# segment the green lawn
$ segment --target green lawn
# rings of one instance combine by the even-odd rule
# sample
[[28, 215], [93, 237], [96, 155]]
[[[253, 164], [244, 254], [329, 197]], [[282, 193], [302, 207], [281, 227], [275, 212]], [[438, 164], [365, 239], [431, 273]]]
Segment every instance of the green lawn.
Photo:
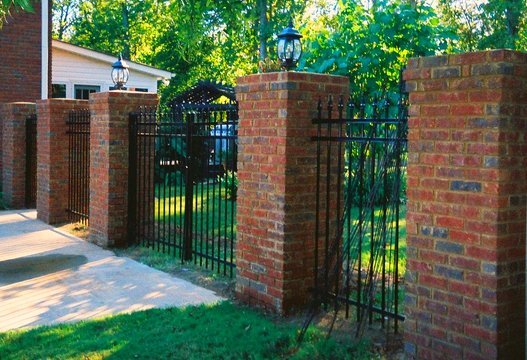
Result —
[[[384, 265], [385, 276], [384, 281], [386, 293], [386, 305], [391, 311], [395, 310], [395, 258], [395, 214], [394, 209], [387, 209], [386, 216], [386, 240], [387, 244], [385, 250], [382, 249], [383, 220], [384, 216], [382, 208], [374, 208], [374, 237], [373, 246], [375, 255], [373, 265], [378, 290], [375, 294], [375, 306], [381, 307], [382, 271]], [[370, 268], [372, 238], [371, 223], [371, 209], [366, 210], [362, 215], [368, 215], [364, 218], [362, 244], [359, 248], [358, 243], [359, 236], [346, 239], [346, 234], [358, 224], [359, 212], [357, 208], [352, 208], [350, 221], [344, 223], [344, 245], [347, 241], [351, 241], [350, 252], [352, 280], [357, 278], [358, 268], [362, 269], [362, 281], [364, 282]], [[404, 276], [406, 269], [406, 207], [403, 203], [399, 209], [399, 228], [397, 272], [398, 276], [398, 284], [397, 308], [399, 314], [404, 313]], [[350, 296], [353, 300], [358, 300], [358, 293], [352, 289]], [[364, 299], [364, 293], [360, 296]], [[358, 260], [360, 255], [360, 265]]]
[[[234, 241], [236, 237], [236, 202], [228, 199], [227, 192], [223, 183], [211, 180], [193, 185], [193, 224], [192, 231], [193, 237], [194, 263], [230, 275], [230, 268], [224, 264], [235, 263]], [[185, 210], [185, 186], [166, 186], [158, 183], [155, 190], [155, 204], [154, 221], [156, 234], [155, 238], [178, 246], [169, 246], [158, 243], [147, 242], [143, 244], [165, 252], [171, 252], [179, 257], [183, 239], [183, 233]]]
[[[394, 265], [395, 243], [395, 217], [392, 210], [387, 209], [387, 242], [385, 258], [385, 265], [387, 273], [393, 273], [395, 268]], [[399, 249], [398, 273], [400, 277], [404, 276], [406, 265], [406, 239], [407, 235], [406, 226], [406, 205], [400, 205], [398, 251]], [[351, 231], [350, 228], [356, 227], [358, 223], [359, 213], [358, 208], [352, 208], [350, 216], [350, 222], [345, 221], [343, 231], [343, 242], [350, 241], [351, 245], [349, 247], [351, 259], [357, 259], [359, 254], [358, 235], [350, 240], [346, 239]], [[360, 250], [362, 267], [366, 266], [369, 262], [371, 257], [371, 224], [369, 216], [364, 219], [363, 238]], [[383, 210], [377, 207], [374, 212], [374, 221], [375, 225], [374, 230], [375, 237], [374, 248], [379, 249], [381, 244], [380, 239]], [[380, 261], [379, 265], [383, 264]]]
[[[194, 246], [201, 252], [217, 256], [224, 256], [224, 244], [219, 244], [217, 239], [236, 239], [236, 202], [227, 199], [225, 188], [217, 184], [200, 183], [194, 186], [194, 215], [193, 222]], [[168, 224], [179, 229], [183, 227], [183, 221], [185, 205], [185, 186], [176, 186], [166, 187], [162, 186], [156, 188], [155, 211], [155, 222]], [[400, 208], [399, 257], [399, 268], [400, 274], [404, 273], [405, 264], [406, 236], [406, 206], [402, 204]], [[370, 261], [370, 244], [371, 233], [369, 219], [365, 219], [364, 232], [361, 254], [364, 262]], [[358, 210], [355, 206], [351, 212], [351, 226], [355, 226], [358, 221]], [[387, 262], [391, 260], [388, 256], [394, 252], [394, 244], [390, 244], [387, 248]], [[382, 215], [382, 210], [375, 209], [375, 222], [378, 222]], [[348, 221], [344, 222], [344, 237], [348, 229]], [[161, 226], [161, 237], [169, 235]], [[358, 255], [356, 247], [350, 249], [354, 255]], [[230, 258], [230, 250], [228, 245], [227, 250], [227, 258]], [[393, 217], [388, 209], [388, 218]], [[389, 225], [394, 226], [393, 218]]]
[[14, 331], [0, 334], [0, 359], [5, 360], [44, 359], [200, 359], [208, 358], [221, 359], [273, 359], [280, 358], [303, 359], [371, 359], [377, 357], [368, 351], [370, 345], [366, 342], [356, 343], [348, 339], [346, 343], [338, 343], [334, 340], [326, 338], [323, 332], [314, 327], [310, 328], [304, 341], [299, 345], [296, 340], [300, 325], [267, 317], [256, 311], [227, 302], [223, 302], [212, 306], [189, 307], [182, 309], [175, 308], [150, 310], [96, 320], [50, 327], [41, 327], [26, 331]]
[[[223, 236], [236, 237], [236, 202], [228, 199], [225, 187], [220, 183], [213, 184], [211, 180], [210, 182], [197, 183], [193, 188], [193, 215], [193, 229], [195, 233], [211, 236], [220, 234]], [[161, 222], [170, 222], [181, 227], [183, 224], [183, 219], [185, 211], [185, 186], [165, 186], [161, 185], [156, 187], [155, 198], [155, 220]]]
[[[193, 227], [193, 248], [199, 254], [193, 258], [195, 263], [208, 268], [214, 267], [215, 270], [224, 270], [223, 263], [209, 259], [214, 258], [224, 262], [235, 263], [236, 213], [236, 202], [228, 199], [223, 184], [210, 181], [196, 184], [194, 188], [193, 204], [194, 208]], [[156, 188], [155, 219], [160, 239], [174, 238], [171, 243], [181, 244], [183, 237], [182, 231], [184, 219], [185, 199], [185, 186], [167, 186], [161, 185]], [[399, 250], [398, 273], [400, 277], [404, 276], [406, 264], [406, 206], [401, 204], [400, 209]], [[362, 213], [366, 216], [364, 220], [363, 239], [360, 250], [361, 258], [361, 267], [367, 267], [371, 254], [371, 225], [368, 213]], [[393, 211], [388, 210], [387, 215], [388, 221], [388, 230], [392, 235], [386, 248], [385, 265], [387, 273], [394, 273], [394, 262], [395, 246], [393, 242], [393, 235], [395, 223]], [[344, 221], [344, 245], [346, 240], [349, 227], [357, 227], [359, 212], [356, 207], [351, 210], [350, 217], [351, 221]], [[375, 233], [378, 239], [383, 214], [381, 210], [377, 208], [374, 215]], [[358, 259], [359, 251], [357, 236], [355, 236], [349, 249], [352, 259]], [[180, 254], [177, 248], [165, 248], [161, 245], [149, 244], [159, 250]], [[230, 273], [229, 268], [225, 272]]]

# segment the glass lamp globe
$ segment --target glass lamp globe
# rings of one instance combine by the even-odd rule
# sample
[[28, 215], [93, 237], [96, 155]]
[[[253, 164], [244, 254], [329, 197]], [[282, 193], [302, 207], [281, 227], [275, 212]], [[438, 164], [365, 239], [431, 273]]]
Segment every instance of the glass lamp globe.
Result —
[[129, 67], [127, 63], [123, 60], [121, 54], [118, 60], [112, 64], [112, 71], [111, 76], [116, 88], [120, 90], [124, 88], [129, 78]]
[[281, 65], [284, 69], [289, 70], [296, 68], [298, 62], [302, 54], [302, 45], [300, 40], [303, 36], [297, 30], [293, 28], [292, 20], [290, 20], [288, 27], [283, 30], [278, 36], [278, 44], [277, 49], [278, 57], [281, 63]]

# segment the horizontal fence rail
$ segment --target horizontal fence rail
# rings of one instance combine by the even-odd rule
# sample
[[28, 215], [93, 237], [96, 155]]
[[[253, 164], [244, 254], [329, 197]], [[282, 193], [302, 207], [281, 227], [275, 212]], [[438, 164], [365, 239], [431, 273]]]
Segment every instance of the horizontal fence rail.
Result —
[[86, 109], [72, 110], [69, 114], [67, 121], [68, 128], [67, 132], [68, 136], [69, 162], [68, 185], [68, 218], [70, 222], [77, 222], [87, 226], [89, 218], [89, 187], [90, 175], [89, 171], [90, 157], [90, 111]]
[[37, 184], [37, 114], [32, 114], [26, 118], [26, 159], [25, 167], [26, 165], [25, 182], [25, 208], [33, 208], [36, 206]]
[[134, 242], [179, 256], [183, 262], [192, 260], [195, 264], [233, 277], [235, 265], [234, 248], [236, 234], [237, 144], [237, 104], [195, 104], [174, 107], [164, 112], [154, 108], [142, 109], [130, 116], [130, 176], [129, 227], [130, 237]]
[[314, 295], [315, 303], [336, 312], [342, 312], [343, 316], [356, 321], [356, 336], [361, 335], [366, 325], [378, 324], [383, 328], [397, 332], [400, 321], [405, 319], [401, 312], [402, 302], [401, 280], [404, 269], [400, 266], [401, 250], [404, 250], [401, 225], [404, 220], [405, 206], [407, 143], [407, 101], [403, 94], [394, 99], [384, 98], [367, 101], [364, 97], [358, 100], [340, 98], [335, 105], [331, 97], [326, 103], [318, 102], [318, 116], [313, 121], [317, 128], [317, 134], [311, 138], [317, 145], [317, 210], [315, 230], [315, 274]]

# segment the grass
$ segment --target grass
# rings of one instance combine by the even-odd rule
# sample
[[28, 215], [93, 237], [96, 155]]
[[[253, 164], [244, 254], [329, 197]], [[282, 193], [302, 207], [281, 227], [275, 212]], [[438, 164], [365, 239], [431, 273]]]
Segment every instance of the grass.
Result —
[[[400, 277], [404, 276], [406, 265], [406, 239], [407, 235], [406, 224], [406, 206], [401, 204], [399, 218], [399, 241], [398, 245], [399, 255], [399, 264], [398, 272]], [[392, 214], [393, 210], [387, 210], [387, 217], [388, 221], [387, 228], [387, 241], [385, 265], [388, 273], [394, 273], [394, 260], [395, 246], [394, 242], [395, 226], [394, 214]], [[361, 251], [361, 267], [365, 267], [369, 263], [371, 255], [371, 224], [368, 217], [364, 223], [364, 232]], [[374, 210], [375, 226], [374, 231], [376, 240], [373, 247], [379, 248], [381, 246], [380, 239], [382, 215], [382, 209], [378, 208]], [[358, 245], [358, 236], [351, 240], [350, 255], [352, 259], [357, 259], [359, 250]], [[357, 226], [358, 222], [359, 214], [358, 208], [353, 208], [350, 214], [350, 224], [352, 229]], [[349, 227], [347, 221], [345, 221], [343, 231], [344, 242], [348, 240], [346, 239]]]
[[[193, 186], [193, 245], [195, 264], [231, 275], [230, 264], [235, 262], [234, 242], [236, 237], [236, 202], [228, 199], [228, 195], [223, 183], [210, 179]], [[185, 212], [185, 185], [169, 186], [162, 183], [156, 185], [155, 194], [153, 229], [154, 235], [152, 240], [145, 239], [142, 244], [156, 249], [162, 252], [169, 252], [178, 257], [182, 256], [179, 250], [183, 247], [184, 236], [183, 232]]]
[[187, 262], [183, 263], [179, 258], [175, 258], [172, 254], [156, 251], [155, 249], [143, 246], [134, 246], [123, 249], [113, 249], [117, 256], [126, 256], [144, 264], [170, 274], [184, 279], [197, 285], [202, 286], [214, 291], [220, 295], [227, 298], [234, 298], [234, 293], [235, 279], [230, 277], [223, 276], [222, 273], [218, 273], [216, 268], [212, 270], [207, 269], [191, 262]]
[[[365, 339], [360, 341], [350, 339], [350, 331], [345, 331], [343, 336], [326, 337], [325, 326], [311, 325], [302, 344], [296, 341], [304, 317], [285, 320], [227, 301], [210, 306], [158, 309], [70, 324], [0, 333], [0, 359], [7, 359], [166, 359], [277, 359], [377, 359], [386, 358], [385, 349], [379, 348], [376, 339], [374, 348], [372, 340]], [[231, 297], [233, 280], [206, 271], [192, 264], [183, 264], [171, 255], [143, 247], [132, 247], [124, 250], [117, 250], [118, 255], [128, 256], [163, 271], [171, 273], [216, 291], [226, 297]]]
[[[209, 236], [221, 235], [236, 238], [236, 202], [227, 199], [227, 192], [224, 185], [220, 182], [213, 184], [212, 181], [195, 184], [193, 188], [193, 201], [194, 213], [193, 221], [195, 233], [203, 233]], [[163, 184], [156, 186], [155, 212], [154, 216], [156, 221], [175, 224], [182, 227], [185, 210], [185, 186], [164, 186]]]
[[[235, 262], [234, 255], [230, 250], [230, 240], [236, 241], [236, 201], [227, 200], [225, 188], [220, 184], [200, 183], [194, 186], [194, 216], [193, 221], [194, 249], [199, 252], [214, 257], [230, 261], [231, 253]], [[155, 219], [161, 228], [160, 232], [162, 240], [170, 235], [166, 233], [167, 225], [163, 226], [161, 224], [171, 224], [172, 228], [182, 229], [185, 205], [185, 186], [166, 186], [161, 185], [156, 188]], [[403, 204], [400, 209], [399, 256], [399, 276], [404, 275], [406, 264], [406, 208]], [[367, 264], [370, 258], [370, 227], [369, 222], [365, 221], [365, 231], [361, 254], [363, 264]], [[394, 244], [387, 246], [386, 266], [389, 272], [393, 272], [393, 262]], [[350, 215], [352, 228], [358, 223], [358, 208], [353, 208]], [[375, 222], [378, 223], [383, 213], [378, 208], [375, 212]], [[352, 247], [349, 252], [354, 256], [358, 256], [358, 247]], [[344, 223], [344, 235], [347, 231], [348, 222]], [[388, 211], [388, 218], [393, 217]], [[380, 230], [377, 223], [376, 231]], [[390, 224], [394, 227], [394, 220]]]
[[333, 339], [327, 339], [322, 331], [314, 327], [310, 328], [303, 342], [298, 344], [296, 340], [300, 325], [267, 317], [259, 312], [227, 302], [222, 302], [211, 306], [197, 306], [180, 309], [174, 308], [150, 310], [96, 320], [48, 327], [41, 327], [30, 330], [0, 333], [0, 352], [2, 360], [43, 359], [191, 359], [273, 359], [279, 358], [302, 359], [371, 359], [379, 356], [370, 352], [370, 345], [367, 341], [338, 343]]

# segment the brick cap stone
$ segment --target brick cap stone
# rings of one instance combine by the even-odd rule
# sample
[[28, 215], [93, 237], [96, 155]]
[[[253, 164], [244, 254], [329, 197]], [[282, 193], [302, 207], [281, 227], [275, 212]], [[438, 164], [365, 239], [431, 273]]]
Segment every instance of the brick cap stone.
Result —
[[237, 78], [237, 84], [239, 85], [249, 83], [261, 82], [270, 81], [300, 81], [323, 82], [329, 82], [322, 79], [331, 79], [331, 82], [345, 84], [349, 84], [349, 78], [346, 76], [305, 72], [285, 71], [280, 72], [274, 72], [257, 74], [253, 74]]
[[88, 105], [88, 100], [73, 99], [59, 98], [48, 98], [50, 99], [45, 99], [37, 100], [36, 103], [39, 104], [65, 104], [63, 105], [72, 104], [81, 104], [86, 103], [84, 104]]
[[12, 102], [8, 103], [4, 103], [3, 105], [34, 105], [37, 103], [33, 102]]
[[123, 97], [130, 98], [158, 98], [157, 93], [149, 92], [145, 92], [114, 90], [109, 90], [111, 91], [99, 92], [90, 94], [90, 100], [98, 99], [111, 98]]
[[0, 103], [0, 110], [6, 112], [12, 111], [15, 109], [36, 109], [36, 103], [30, 102], [12, 102], [10, 103]]
[[407, 69], [447, 66], [448, 65], [466, 65], [493, 62], [505, 61], [515, 63], [525, 63], [527, 60], [527, 53], [508, 49], [497, 49], [493, 50], [479, 51], [459, 54], [441, 55], [425, 57], [416, 57], [408, 59]]

